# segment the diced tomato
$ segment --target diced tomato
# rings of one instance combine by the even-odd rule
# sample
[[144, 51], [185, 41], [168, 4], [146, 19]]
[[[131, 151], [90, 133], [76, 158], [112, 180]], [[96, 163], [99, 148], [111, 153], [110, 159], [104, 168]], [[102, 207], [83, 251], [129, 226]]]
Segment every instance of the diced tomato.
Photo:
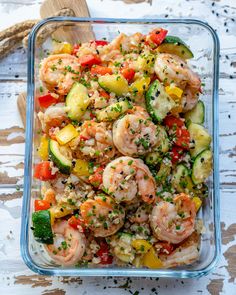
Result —
[[34, 205], [35, 207], [35, 211], [46, 210], [50, 208], [50, 203], [48, 201], [44, 200], [35, 200]]
[[171, 244], [167, 242], [158, 242], [158, 246], [162, 247], [160, 248], [160, 252], [158, 252], [162, 254], [166, 254], [168, 255], [172, 253], [174, 249], [174, 246]]
[[123, 68], [121, 71], [121, 73], [128, 82], [129, 83], [132, 81], [135, 75], [135, 70], [131, 68]]
[[101, 242], [100, 247], [101, 248], [97, 251], [96, 255], [101, 258], [100, 264], [111, 264], [113, 260], [113, 258], [110, 254], [109, 251], [109, 247], [107, 243], [103, 242]]
[[108, 94], [106, 91], [102, 90], [100, 92], [99, 90], [99, 95], [102, 97], [106, 98], [108, 101], [110, 98], [109, 92]]
[[57, 103], [58, 99], [57, 101], [57, 98], [56, 98], [49, 93], [50, 94], [48, 94], [38, 97], [38, 100], [41, 107], [46, 108], [53, 104]]
[[170, 129], [174, 127], [176, 128], [178, 127], [182, 127], [184, 126], [184, 122], [181, 119], [171, 115], [170, 115], [166, 117], [165, 116], [164, 122], [163, 120], [164, 125], [168, 126]]
[[108, 44], [109, 44], [109, 42], [105, 40], [95, 40], [90, 42], [92, 43], [90, 44], [95, 44], [97, 46], [104, 46]]
[[111, 68], [97, 65], [97, 66], [92, 67], [91, 70], [91, 75], [101, 75], [112, 74], [112, 70]]
[[183, 156], [183, 152], [185, 150], [181, 147], [177, 146], [173, 146], [171, 152], [170, 151], [171, 159], [172, 163], [175, 164], [180, 161]]
[[101, 60], [99, 56], [98, 55], [88, 54], [89, 55], [85, 55], [79, 58], [79, 62], [81, 65], [82, 66], [91, 67], [93, 65], [97, 65], [101, 64]]
[[79, 49], [81, 46], [80, 44], [74, 44], [72, 52], [72, 55], [77, 55], [77, 53]]
[[83, 222], [81, 221], [82, 220], [73, 215], [68, 221], [68, 224], [75, 229], [79, 229], [78, 228], [79, 225], [83, 232], [86, 230], [83, 228]]
[[89, 137], [82, 135], [80, 135], [80, 140], [85, 141], [89, 139]]
[[104, 167], [103, 167], [99, 166], [101, 167], [96, 168], [94, 172], [95, 173], [90, 176], [89, 177], [89, 182], [95, 187], [99, 187], [102, 183], [103, 180], [102, 179], [103, 175]]
[[176, 133], [176, 137], [174, 141], [176, 145], [188, 150], [189, 149], [190, 141], [190, 135], [188, 130], [183, 128], [178, 128], [177, 126]]
[[149, 37], [152, 42], [156, 45], [159, 46], [164, 40], [168, 32], [167, 30], [160, 28], [158, 29], [156, 29], [151, 32], [150, 31]]
[[35, 165], [34, 172], [34, 178], [44, 181], [51, 180], [49, 179], [54, 179], [56, 176], [56, 174], [52, 174], [50, 163], [52, 163], [49, 161], [43, 161]]

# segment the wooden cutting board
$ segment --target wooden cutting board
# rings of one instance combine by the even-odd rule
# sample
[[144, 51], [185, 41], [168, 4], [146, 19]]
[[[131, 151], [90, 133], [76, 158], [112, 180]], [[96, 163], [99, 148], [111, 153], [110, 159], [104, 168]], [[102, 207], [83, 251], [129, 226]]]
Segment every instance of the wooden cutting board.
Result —
[[[90, 16], [86, 0], [45, 0], [42, 4], [40, 10], [40, 14], [42, 18], [47, 18], [64, 8], [70, 8], [75, 12], [75, 16], [80, 17], [88, 17]], [[26, 121], [26, 105], [27, 95], [24, 91], [24, 93], [20, 93], [17, 100], [17, 104], [18, 108], [24, 127], [25, 127]], [[82, 35], [77, 32], [69, 33], [71, 36], [72, 40], [81, 40], [82, 42], [87, 41], [83, 38], [85, 38], [85, 34]], [[86, 35], [86, 39], [89, 40], [93, 39], [93, 33], [91, 29], [91, 27], [87, 26]], [[64, 32], [65, 28], [59, 28], [55, 33], [54, 37], [60, 38]], [[67, 30], [71, 30], [70, 26]], [[68, 32], [66, 32], [67, 37], [68, 36]], [[75, 36], [76, 33], [76, 38]]]

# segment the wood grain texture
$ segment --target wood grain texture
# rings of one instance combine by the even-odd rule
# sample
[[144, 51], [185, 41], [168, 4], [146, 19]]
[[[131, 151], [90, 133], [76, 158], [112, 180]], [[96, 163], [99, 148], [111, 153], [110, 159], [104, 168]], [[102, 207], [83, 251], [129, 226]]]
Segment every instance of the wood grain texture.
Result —
[[[211, 275], [195, 280], [188, 280], [136, 278], [83, 278], [47, 277], [37, 276], [27, 268], [20, 257], [19, 241], [20, 218], [22, 195], [24, 152], [24, 139], [23, 124], [17, 109], [17, 98], [20, 93], [26, 91], [27, 54], [22, 47], [18, 48], [6, 58], [0, 60], [0, 102], [1, 106], [0, 111], [0, 135], [4, 142], [0, 146], [0, 188], [4, 175], [7, 186], [0, 189], [0, 291], [17, 295], [44, 294], [48, 295], [81, 294], [102, 294], [106, 295], [135, 294], [143, 295], [150, 294], [172, 295], [177, 294], [187, 295], [206, 294], [235, 294], [236, 274], [235, 262], [236, 252], [236, 228], [235, 224], [236, 194], [236, 94], [235, 82], [236, 76], [236, 5], [235, 0], [221, 0], [217, 1], [205, 0], [168, 0], [164, 2], [153, 0], [151, 6], [148, 0], [135, 4], [123, 3], [128, 0], [120, 1], [104, 0], [87, 0], [91, 16], [104, 17], [114, 16], [119, 17], [148, 17], [153, 18], [192, 17], [206, 20], [217, 30], [221, 44], [219, 97], [220, 101], [220, 160], [222, 243], [222, 257], [219, 265]], [[25, 17], [27, 11], [32, 18], [38, 18], [38, 12], [41, 0], [0, 0], [0, 8], [1, 24], [9, 25], [9, 14], [16, 22], [22, 20], [21, 15]]]
[[[68, 8], [72, 9], [75, 14], [75, 16], [80, 17], [88, 17], [90, 16], [86, 0], [45, 0], [42, 4], [40, 8], [40, 14], [42, 18], [50, 17], [52, 15], [64, 8]], [[57, 39], [61, 40], [63, 35], [66, 35], [63, 33], [66, 33], [67, 39], [67, 41], [72, 42], [74, 42], [74, 40], [80, 40], [81, 42], [85, 42], [91, 40], [94, 36], [92, 31], [92, 27], [89, 25], [84, 25], [83, 27], [83, 31], [79, 31], [78, 29], [72, 27], [66, 28], [65, 26], [62, 28], [57, 29], [52, 35], [55, 39]]]
[[20, 93], [17, 99], [17, 102], [18, 110], [20, 114], [22, 122], [25, 128], [26, 126], [26, 105], [27, 93], [23, 92], [24, 93]]

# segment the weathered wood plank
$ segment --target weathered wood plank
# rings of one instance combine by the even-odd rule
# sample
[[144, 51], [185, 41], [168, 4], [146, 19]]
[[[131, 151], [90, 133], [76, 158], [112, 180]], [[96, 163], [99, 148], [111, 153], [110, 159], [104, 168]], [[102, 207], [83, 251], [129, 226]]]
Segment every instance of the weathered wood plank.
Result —
[[[236, 236], [236, 231], [232, 230], [231, 221], [235, 217], [234, 209], [236, 205], [236, 199], [231, 197], [236, 193], [236, 190], [223, 190], [221, 195], [222, 203], [222, 213], [224, 213], [224, 225], [222, 222], [224, 246], [223, 247], [224, 259], [222, 259], [218, 268], [210, 277], [204, 277], [197, 281], [193, 280], [150, 279], [109, 278], [84, 278], [62, 277], [58, 278], [38, 276], [27, 270], [20, 257], [18, 228], [20, 219], [16, 209], [19, 203], [17, 200], [13, 200], [5, 201], [4, 206], [0, 205], [0, 215], [5, 221], [6, 226], [2, 229], [1, 234], [3, 244], [0, 242], [0, 257], [3, 268], [7, 265], [8, 272], [5, 273], [0, 270], [0, 274], [3, 278], [1, 286], [3, 290], [14, 290], [20, 294], [24, 291], [24, 294], [31, 294], [27, 293], [34, 288], [34, 294], [40, 294], [45, 291], [50, 292], [59, 289], [70, 294], [74, 294], [79, 289], [82, 295], [84, 291], [96, 293], [110, 294], [111, 290], [113, 294], [123, 294], [129, 290], [133, 292], [137, 291], [141, 294], [155, 294], [154, 288], [157, 293], [160, 289], [163, 294], [171, 294], [177, 290], [183, 294], [191, 289], [191, 294], [205, 294], [206, 287], [212, 295], [219, 294], [223, 284], [225, 288], [227, 282], [227, 289], [229, 293], [234, 290], [233, 280], [236, 276], [234, 259], [235, 251], [233, 246]], [[231, 206], [227, 206], [230, 200]], [[1, 247], [4, 243], [4, 248]], [[9, 193], [13, 192], [12, 189]]]
[[[236, 274], [235, 263], [235, 243], [236, 239], [235, 226], [235, 215], [236, 201], [234, 197], [236, 192], [235, 187], [236, 181], [235, 177], [236, 135], [235, 127], [236, 119], [236, 90], [235, 86], [236, 70], [236, 40], [235, 36], [236, 28], [236, 12], [236, 5], [235, 0], [220, 0], [214, 1], [200, 0], [166, 0], [161, 6], [159, 1], [152, 1], [152, 5], [144, 1], [136, 5], [123, 4], [129, 0], [119, 1], [105, 0], [101, 1], [93, 0], [88, 0], [88, 5], [92, 16], [105, 16], [110, 17], [116, 10], [116, 17], [150, 17], [154, 18], [165, 17], [196, 17], [208, 21], [219, 33], [221, 44], [220, 85], [220, 163], [222, 188], [221, 193], [221, 214], [223, 241], [223, 256], [219, 266], [214, 273], [197, 281], [193, 280], [148, 279], [104, 278], [54, 278], [37, 276], [27, 269], [20, 257], [19, 248], [19, 237], [21, 198], [22, 192], [15, 189], [3, 189], [0, 198], [0, 224], [2, 224], [0, 234], [0, 280], [1, 290], [13, 294], [32, 295], [32, 287], [35, 294], [53, 295], [70, 294], [116, 294], [155, 294], [160, 293], [166, 295], [178, 293], [183, 294], [234, 294]], [[0, 103], [5, 107], [0, 109], [1, 127], [4, 135], [14, 126], [23, 128], [16, 106], [16, 100], [18, 93], [26, 90], [26, 64], [27, 58], [22, 48], [0, 62]], [[1, 18], [0, 29], [23, 19], [27, 15], [31, 18], [37, 18], [39, 14], [38, 8], [41, 0], [0, 0], [0, 12]], [[16, 183], [22, 175], [24, 143], [13, 144], [0, 146], [0, 173], [8, 173], [10, 177], [9, 182], [13, 179]], [[16, 138], [23, 140], [21, 128], [9, 138], [10, 144]]]

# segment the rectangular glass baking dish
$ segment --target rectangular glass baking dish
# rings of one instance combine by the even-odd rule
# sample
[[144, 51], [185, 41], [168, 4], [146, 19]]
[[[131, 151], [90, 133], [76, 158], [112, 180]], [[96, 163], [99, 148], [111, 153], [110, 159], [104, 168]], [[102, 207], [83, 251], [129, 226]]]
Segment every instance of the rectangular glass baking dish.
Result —
[[[220, 256], [221, 237], [220, 232], [219, 199], [218, 136], [218, 90], [219, 68], [219, 41], [215, 32], [207, 23], [197, 20], [187, 19], [103, 19], [60, 17], [56, 17], [43, 20], [34, 27], [30, 35], [28, 50], [28, 83], [27, 106], [26, 144], [25, 153], [24, 191], [22, 215], [21, 236], [21, 254], [28, 267], [39, 274], [48, 275], [73, 276], [115, 276], [193, 278], [208, 274], [215, 266]], [[137, 32], [146, 33], [156, 27], [163, 27], [169, 30], [170, 35], [176, 35], [190, 45], [195, 57], [190, 62], [195, 70], [199, 73], [205, 85], [201, 98], [206, 106], [205, 125], [212, 137], [212, 147], [214, 155], [213, 173], [208, 182], [209, 190], [209, 196], [205, 200], [199, 215], [203, 220], [205, 227], [205, 232], [202, 236], [201, 242], [200, 259], [193, 264], [172, 269], [160, 269], [154, 270], [142, 268], [106, 267], [101, 268], [97, 267], [89, 268], [82, 267], [64, 268], [53, 265], [46, 256], [42, 248], [34, 240], [31, 229], [31, 215], [33, 211], [33, 199], [40, 194], [40, 187], [38, 182], [33, 179], [33, 167], [37, 159], [36, 146], [39, 138], [38, 131], [40, 127], [37, 118], [38, 105], [33, 101], [39, 90], [39, 78], [38, 69], [39, 61], [45, 56], [52, 43], [52, 33], [59, 35], [61, 41], [77, 42], [79, 38], [82, 42], [87, 39], [91, 40], [95, 35], [97, 40], [105, 37], [111, 41], [120, 31], [129, 34]]]

